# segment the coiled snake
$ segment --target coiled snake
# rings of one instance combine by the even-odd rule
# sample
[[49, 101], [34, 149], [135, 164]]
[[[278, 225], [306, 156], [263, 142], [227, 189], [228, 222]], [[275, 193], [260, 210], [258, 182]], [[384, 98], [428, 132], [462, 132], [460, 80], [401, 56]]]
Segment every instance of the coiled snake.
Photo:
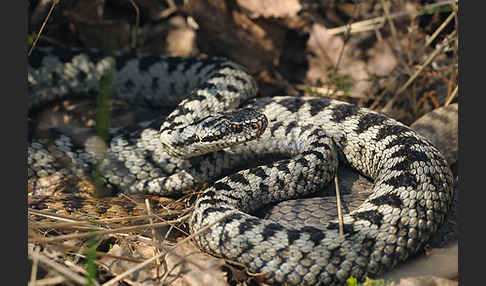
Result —
[[[380, 274], [417, 252], [439, 227], [448, 211], [452, 195], [452, 177], [449, 167], [440, 152], [417, 133], [400, 123], [383, 115], [343, 102], [324, 98], [283, 96], [268, 98], [256, 97], [257, 88], [254, 80], [241, 66], [220, 58], [194, 59], [166, 58], [159, 56], [128, 56], [120, 53], [114, 58], [97, 53], [72, 50], [36, 49], [29, 58], [28, 81], [30, 110], [58, 98], [95, 94], [104, 71], [110, 68], [115, 71], [114, 89], [116, 97], [132, 103], [157, 107], [178, 105], [168, 117], [144, 123], [138, 128], [111, 128], [109, 144], [101, 159], [90, 140], [80, 143], [63, 134], [51, 139], [58, 150], [62, 151], [77, 174], [89, 174], [98, 161], [101, 168], [105, 185], [129, 193], [173, 194], [206, 182], [212, 182], [196, 201], [190, 224], [191, 233], [216, 221], [212, 227], [194, 238], [199, 247], [213, 254], [243, 263], [251, 272], [267, 272], [268, 283], [282, 282], [305, 285], [340, 285], [351, 275], [358, 278]], [[332, 179], [337, 169], [338, 161], [349, 165], [374, 181], [372, 194], [356, 210], [344, 215], [345, 240], [339, 238], [337, 221], [324, 222], [321, 229], [308, 226], [293, 229], [287, 228], [275, 221], [258, 218], [249, 214], [270, 203], [304, 196], [321, 189]], [[28, 178], [32, 180], [65, 172], [66, 166], [58, 162], [45, 139], [31, 138], [28, 147]]]

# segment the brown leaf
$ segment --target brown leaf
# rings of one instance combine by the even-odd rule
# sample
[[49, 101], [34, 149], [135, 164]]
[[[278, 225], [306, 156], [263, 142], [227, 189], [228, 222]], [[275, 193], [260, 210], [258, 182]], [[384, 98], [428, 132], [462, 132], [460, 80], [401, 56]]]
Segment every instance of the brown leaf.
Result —
[[385, 76], [390, 74], [395, 68], [398, 64], [398, 60], [393, 53], [391, 48], [386, 41], [377, 41], [375, 45], [367, 51], [369, 58], [367, 65], [367, 70], [372, 74], [379, 76]]
[[[344, 42], [340, 37], [331, 35], [324, 26], [318, 24], [314, 24], [311, 29], [310, 36], [307, 44], [309, 67], [307, 74], [307, 79], [312, 84], [319, 80], [332, 88], [343, 88], [334, 80], [337, 78], [348, 78], [351, 83], [351, 87], [349, 91], [349, 95], [355, 97], [363, 97], [366, 92], [370, 89], [371, 83], [367, 80], [369, 77], [365, 63], [356, 56], [349, 52], [350, 49], [344, 46]], [[337, 64], [338, 66], [338, 72], [333, 79], [329, 76]], [[338, 62], [340, 55], [343, 52], [340, 62]]]
[[168, 254], [166, 258], [167, 268], [170, 272], [168, 277], [177, 277], [173, 285], [212, 285], [219, 286], [228, 285], [221, 268], [225, 260], [215, 258], [206, 254], [201, 252], [199, 249], [189, 242], [185, 242], [177, 247], [174, 251]]

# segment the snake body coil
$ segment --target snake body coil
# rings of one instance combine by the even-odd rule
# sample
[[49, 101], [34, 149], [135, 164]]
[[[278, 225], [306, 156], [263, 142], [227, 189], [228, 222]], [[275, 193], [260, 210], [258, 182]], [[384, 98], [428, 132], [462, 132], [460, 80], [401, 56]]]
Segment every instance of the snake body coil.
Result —
[[[60, 150], [70, 163], [69, 167], [59, 163], [46, 139], [31, 138], [28, 148], [29, 180], [37, 180], [46, 176], [74, 171], [78, 174], [89, 174], [98, 159], [106, 185], [130, 193], [172, 194], [208, 181], [212, 183], [197, 200], [190, 224], [193, 233], [206, 226], [214, 224], [194, 239], [201, 248], [213, 254], [243, 263], [251, 272], [268, 272], [267, 281], [306, 285], [340, 285], [351, 275], [360, 279], [380, 274], [420, 250], [437, 230], [448, 211], [452, 195], [452, 176], [446, 161], [436, 148], [415, 132], [397, 121], [364, 108], [331, 99], [308, 97], [293, 97], [253, 98], [258, 93], [254, 79], [238, 65], [219, 58], [187, 59], [117, 55], [116, 59], [102, 56], [96, 52], [64, 51], [37, 48], [29, 59], [29, 107], [34, 108], [52, 100], [71, 96], [91, 94], [98, 89], [98, 82], [105, 69], [112, 68], [115, 72], [114, 92], [116, 96], [129, 102], [157, 107], [178, 105], [168, 117], [145, 123], [139, 128], [120, 128], [110, 130], [110, 142], [102, 156], [93, 150], [91, 141], [76, 142], [68, 136], [60, 135], [52, 139], [56, 150]], [[269, 203], [301, 197], [319, 190], [333, 178], [339, 161], [347, 164], [374, 180], [373, 192], [359, 208], [344, 216], [345, 240], [339, 238], [337, 221], [326, 222], [320, 229], [308, 226], [294, 229], [287, 228], [275, 221], [261, 219], [249, 214]], [[207, 150], [204, 143], [216, 143]], [[246, 109], [241, 115], [236, 109]], [[256, 164], [262, 158], [266, 163]], [[272, 163], [268, 158], [277, 158]]]

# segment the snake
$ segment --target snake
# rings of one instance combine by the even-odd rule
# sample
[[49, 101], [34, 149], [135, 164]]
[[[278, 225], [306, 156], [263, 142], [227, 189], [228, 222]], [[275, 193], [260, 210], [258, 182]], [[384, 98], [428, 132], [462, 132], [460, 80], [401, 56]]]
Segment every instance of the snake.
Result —
[[[426, 139], [402, 123], [371, 110], [339, 100], [312, 96], [259, 96], [256, 81], [241, 65], [220, 57], [194, 57], [182, 58], [114, 52], [111, 56], [95, 50], [39, 47], [28, 58], [29, 113], [60, 99], [96, 97], [101, 81], [108, 74], [112, 75], [113, 98], [152, 108], [173, 108], [169, 114], [132, 126], [110, 128], [106, 142], [93, 135], [78, 140], [68, 132], [52, 129], [46, 139], [28, 134], [28, 180], [42, 186], [50, 184], [48, 178], [70, 174], [89, 176], [96, 167], [100, 171], [103, 185], [107, 188], [130, 194], [172, 195], [208, 183], [196, 200], [189, 224], [189, 229], [197, 246], [215, 256], [239, 262], [255, 273], [265, 273], [264, 281], [271, 284], [306, 285], [342, 285], [351, 275], [361, 281], [366, 277], [376, 277], [417, 253], [439, 228], [449, 210], [453, 193], [452, 175], [444, 156]], [[281, 201], [301, 198], [321, 190], [333, 180], [338, 166], [346, 164], [374, 182], [371, 192], [361, 204], [342, 218], [343, 237], [339, 231], [339, 222], [335, 219], [322, 221], [320, 226], [286, 226], [275, 220], [257, 217], [253, 214], [266, 205]]]

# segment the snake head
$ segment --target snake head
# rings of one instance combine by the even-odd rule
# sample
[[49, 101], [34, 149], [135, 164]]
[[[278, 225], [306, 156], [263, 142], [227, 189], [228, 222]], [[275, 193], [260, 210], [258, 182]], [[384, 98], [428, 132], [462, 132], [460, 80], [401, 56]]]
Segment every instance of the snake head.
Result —
[[208, 116], [197, 122], [177, 129], [162, 132], [160, 138], [162, 146], [168, 154], [177, 157], [188, 158], [217, 151], [239, 144], [257, 139], [263, 134], [268, 124], [268, 121], [265, 115], [252, 109], [243, 109], [235, 111]]

